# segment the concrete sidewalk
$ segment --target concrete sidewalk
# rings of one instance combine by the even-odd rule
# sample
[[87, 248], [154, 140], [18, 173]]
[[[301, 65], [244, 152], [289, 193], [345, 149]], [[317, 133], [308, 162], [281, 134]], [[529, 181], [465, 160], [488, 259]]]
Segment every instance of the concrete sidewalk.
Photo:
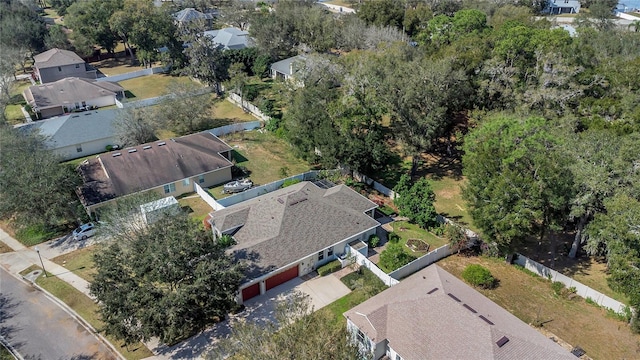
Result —
[[[0, 254], [0, 266], [4, 267], [9, 273], [18, 274], [32, 265], [36, 265], [42, 267], [38, 253], [32, 248], [28, 248], [7, 234], [4, 230], [0, 229], [0, 241], [4, 243], [15, 251], [11, 252]], [[93, 299], [95, 299], [89, 292], [89, 283], [85, 280], [63, 267], [42, 256], [42, 262], [48, 274], [53, 275], [68, 283], [81, 292]]]

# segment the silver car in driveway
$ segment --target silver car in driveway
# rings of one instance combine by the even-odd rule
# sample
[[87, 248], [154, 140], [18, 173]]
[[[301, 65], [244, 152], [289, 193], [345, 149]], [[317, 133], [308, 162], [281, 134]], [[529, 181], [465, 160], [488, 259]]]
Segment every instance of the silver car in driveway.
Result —
[[84, 240], [96, 234], [96, 228], [94, 224], [92, 223], [86, 223], [77, 228], [73, 231], [72, 236], [74, 240]]

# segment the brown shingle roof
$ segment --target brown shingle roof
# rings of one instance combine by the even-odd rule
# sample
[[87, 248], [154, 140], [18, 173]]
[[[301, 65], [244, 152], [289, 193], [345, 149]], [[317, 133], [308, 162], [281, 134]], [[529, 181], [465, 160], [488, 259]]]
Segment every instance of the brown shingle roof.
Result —
[[82, 65], [86, 62], [75, 53], [71, 51], [54, 48], [34, 56], [34, 61], [36, 66], [41, 69], [46, 68], [69, 65], [81, 63]]
[[67, 104], [73, 104], [106, 96], [116, 96], [116, 93], [125, 90], [119, 84], [111, 82], [99, 82], [95, 80], [75, 77], [66, 78], [50, 83], [39, 85], [30, 86], [24, 93], [25, 99], [29, 104], [36, 107], [41, 110], [51, 107], [60, 106]]
[[[389, 346], [406, 360], [417, 359], [536, 359], [575, 359], [570, 353], [481, 294], [438, 266], [431, 265], [343, 314], [371, 339], [376, 343], [387, 340]], [[510, 340], [501, 347], [496, 344], [504, 335]]]
[[247, 276], [255, 278], [275, 269], [283, 267], [360, 233], [364, 232], [379, 225], [377, 221], [366, 215], [365, 211], [375, 208], [376, 204], [344, 185], [339, 185], [327, 190], [321, 188], [310, 182], [303, 182], [245, 201], [211, 214], [211, 223], [222, 232], [228, 232], [241, 226], [233, 236], [238, 244], [231, 248], [238, 259], [250, 259], [255, 267]]
[[113, 198], [153, 188], [217, 170], [223, 168], [232, 166], [231, 162], [219, 153], [231, 150], [229, 146], [211, 133], [205, 132], [174, 139], [149, 143], [130, 148], [110, 152], [89, 160], [78, 167], [84, 182], [78, 192], [85, 206], [94, 205]]

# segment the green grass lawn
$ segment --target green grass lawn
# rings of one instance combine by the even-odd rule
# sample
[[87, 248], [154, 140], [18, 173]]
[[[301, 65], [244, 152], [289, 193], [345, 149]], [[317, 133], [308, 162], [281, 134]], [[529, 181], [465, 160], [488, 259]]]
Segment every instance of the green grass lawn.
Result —
[[247, 112], [245, 112], [239, 107], [226, 100], [222, 99], [215, 99], [211, 108], [214, 119], [225, 119], [230, 120], [230, 123], [237, 122], [246, 122], [258, 120], [254, 116]]
[[154, 74], [121, 81], [118, 83], [129, 93], [128, 97], [129, 101], [133, 101], [156, 97], [168, 94], [168, 85], [173, 82], [177, 82], [186, 84], [193, 83], [199, 86], [201, 85], [186, 77], [180, 77], [163, 74]]
[[[86, 321], [92, 325], [99, 332], [103, 325], [98, 312], [98, 305], [91, 299], [74, 288], [70, 285], [54, 276], [46, 277], [41, 275], [35, 282], [65, 303], [82, 317]], [[118, 350], [126, 359], [133, 360], [142, 359], [154, 355], [144, 344], [140, 343], [126, 347], [120, 342], [109, 336], [105, 336]]]
[[144, 69], [142, 66], [135, 65], [131, 65], [131, 58], [128, 56], [125, 57], [111, 58], [90, 64], [107, 76], [112, 76], [131, 72]]
[[[447, 239], [443, 237], [438, 237], [430, 232], [420, 228], [418, 225], [403, 221], [393, 222], [392, 225], [395, 233], [400, 236], [400, 242], [407, 253], [414, 256], [419, 257], [448, 243]], [[419, 239], [429, 244], [429, 251], [414, 251], [407, 247], [406, 244], [408, 239]]]
[[86, 248], [79, 249], [67, 254], [61, 255], [52, 259], [53, 262], [64, 267], [84, 279], [90, 282], [92, 281], [95, 273], [93, 257], [94, 253], [98, 250], [97, 244]]
[[462, 187], [465, 183], [465, 179], [458, 179], [447, 176], [437, 179], [431, 179], [432, 187], [436, 196], [436, 200], [434, 206], [438, 213], [454, 221], [462, 226], [470, 229], [476, 232], [480, 230], [474, 225], [467, 205], [465, 201], [462, 197]]
[[12, 360], [14, 359], [10, 352], [3, 346], [0, 346], [0, 360]]
[[27, 80], [22, 80], [14, 83], [12, 87], [12, 91], [10, 93], [11, 97], [5, 109], [5, 115], [10, 125], [20, 124], [25, 122], [25, 118], [21, 110], [21, 106], [26, 105], [26, 101], [24, 99], [22, 95], [23, 91], [27, 89], [31, 84], [31, 82]]
[[11, 125], [15, 125], [25, 123], [25, 118], [23, 114], [21, 109], [21, 105], [6, 105], [5, 110], [5, 116], [7, 120], [7, 122]]
[[203, 200], [197, 195], [192, 193], [178, 199], [179, 204], [181, 208], [187, 211], [190, 217], [197, 221], [198, 223], [202, 223], [202, 221], [213, 209]]

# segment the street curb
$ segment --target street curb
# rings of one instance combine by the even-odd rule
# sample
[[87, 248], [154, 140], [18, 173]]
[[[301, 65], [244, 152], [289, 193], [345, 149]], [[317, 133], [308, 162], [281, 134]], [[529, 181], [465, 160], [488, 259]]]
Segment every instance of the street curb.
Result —
[[0, 343], [7, 350], [14, 359], [19, 360], [24, 360], [24, 359], [14, 347], [1, 335], [0, 336]]
[[43, 288], [34, 282], [27, 281], [23, 276], [19, 276], [8, 271], [7, 272], [22, 282], [32, 286], [43, 293], [48, 298], [76, 320], [83, 327], [92, 334], [100, 341], [120, 360], [126, 360], [126, 358], [117, 350], [115, 346], [102, 335], [90, 324], [65, 303]]

